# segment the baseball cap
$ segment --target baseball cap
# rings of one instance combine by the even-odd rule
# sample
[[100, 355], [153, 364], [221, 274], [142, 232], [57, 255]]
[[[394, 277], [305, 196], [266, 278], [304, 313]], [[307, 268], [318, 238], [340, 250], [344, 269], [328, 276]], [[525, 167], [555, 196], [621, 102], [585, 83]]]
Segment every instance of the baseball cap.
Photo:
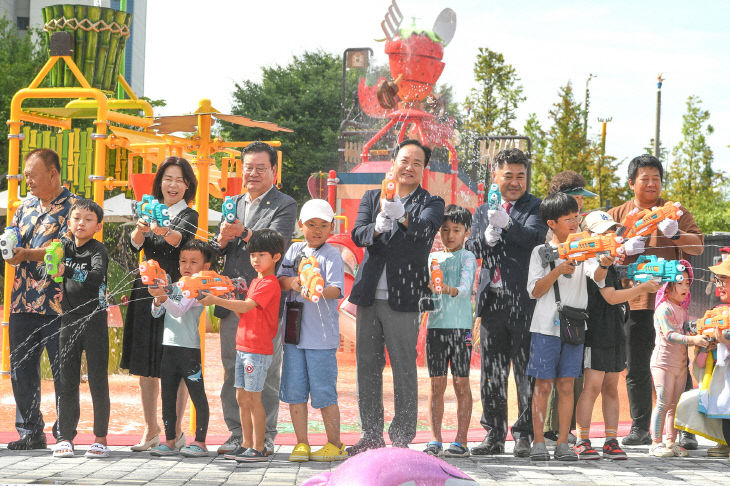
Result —
[[597, 210], [598, 211], [593, 211], [587, 214], [584, 219], [586, 228], [593, 233], [602, 234], [617, 224], [609, 214], [603, 211]]
[[730, 276], [730, 259], [727, 259], [716, 265], [708, 267], [710, 271], [717, 275], [726, 276]]
[[335, 216], [331, 206], [326, 200], [320, 199], [311, 199], [302, 206], [299, 220], [304, 223], [314, 218], [318, 218], [328, 222], [332, 222]]
[[595, 197], [598, 195], [592, 192], [591, 192], [580, 186], [575, 187], [567, 188], [563, 190], [559, 191], [568, 195], [573, 196]]

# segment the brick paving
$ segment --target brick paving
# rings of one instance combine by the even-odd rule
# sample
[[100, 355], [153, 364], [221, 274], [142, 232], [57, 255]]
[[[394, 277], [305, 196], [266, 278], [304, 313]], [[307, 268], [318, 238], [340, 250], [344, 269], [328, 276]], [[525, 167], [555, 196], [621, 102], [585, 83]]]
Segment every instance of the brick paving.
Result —
[[[0, 484], [147, 485], [258, 485], [285, 486], [300, 484], [309, 478], [331, 468], [337, 467], [338, 463], [289, 463], [287, 458], [292, 446], [279, 446], [269, 462], [253, 464], [237, 464], [211, 455], [207, 458], [183, 459], [179, 457], [153, 458], [147, 453], [133, 453], [126, 447], [112, 447], [113, 453], [109, 459], [84, 459], [83, 454], [88, 447], [79, 445], [76, 458], [53, 459], [49, 451], [8, 451], [3, 447], [0, 451]], [[562, 463], [555, 461], [535, 465], [527, 459], [518, 459], [509, 454], [513, 443], [507, 443], [508, 454], [447, 460], [483, 485], [535, 485], [566, 484], [619, 486], [624, 485], [668, 484], [687, 485], [729, 484], [730, 460], [706, 458], [706, 449], [714, 444], [701, 439], [699, 450], [690, 452], [690, 457], [662, 459], [647, 456], [648, 446], [627, 448], [629, 459], [625, 461], [598, 460], [574, 463]], [[424, 444], [413, 444], [411, 448], [421, 450]], [[602, 439], [594, 440], [594, 445], [602, 445]]]

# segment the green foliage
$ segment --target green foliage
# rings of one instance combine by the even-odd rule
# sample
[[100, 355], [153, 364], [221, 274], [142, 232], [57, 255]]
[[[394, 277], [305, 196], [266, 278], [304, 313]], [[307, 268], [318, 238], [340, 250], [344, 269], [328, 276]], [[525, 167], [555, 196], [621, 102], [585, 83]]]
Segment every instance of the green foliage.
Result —
[[[0, 158], [0, 174], [6, 174], [8, 169], [8, 141], [7, 137], [8, 127], [5, 122], [10, 118], [10, 106], [12, 98], [17, 91], [28, 86], [47, 59], [46, 49], [37, 31], [18, 32], [14, 23], [4, 17], [0, 17]], [[0, 180], [0, 189], [6, 189], [7, 183], [3, 176]]]
[[472, 89], [464, 104], [468, 114], [465, 125], [466, 129], [481, 135], [517, 135], [516, 131], [511, 124], [516, 118], [516, 110], [520, 103], [526, 99], [523, 95], [523, 89], [516, 71], [512, 65], [505, 63], [503, 55], [487, 48], [480, 48], [474, 67], [474, 75], [477, 86]]
[[282, 139], [283, 165], [282, 190], [302, 203], [309, 198], [306, 183], [310, 173], [324, 170], [336, 169], [338, 160], [337, 144], [341, 112], [340, 105], [342, 68], [341, 57], [320, 51], [294, 56], [287, 66], [262, 67], [262, 78], [260, 82], [246, 81], [237, 85], [233, 95], [233, 113], [250, 117], [254, 119], [271, 121], [294, 130], [294, 133], [274, 133], [263, 130], [225, 124], [224, 130], [225, 138], [233, 140], [265, 140]]
[[727, 179], [724, 173], [713, 168], [714, 156], [706, 137], [714, 132], [714, 128], [709, 124], [710, 112], [702, 108], [702, 100], [696, 96], [690, 96], [686, 103], [686, 112], [683, 116], [682, 139], [672, 150], [672, 162], [665, 176], [665, 188], [669, 198], [680, 202], [691, 211], [703, 232], [720, 231], [727, 231], [730, 212], [730, 203], [723, 191]]
[[559, 99], [549, 112], [550, 127], [546, 132], [541, 126], [535, 113], [530, 115], [524, 128], [525, 134], [531, 138], [533, 146], [532, 192], [542, 196], [546, 195], [552, 178], [558, 173], [567, 170], [573, 170], [585, 177], [587, 189], [604, 197], [584, 199], [584, 208], [587, 210], [599, 208], [600, 200], [612, 206], [622, 203], [625, 192], [617, 172], [618, 161], [613, 156], [602, 154], [599, 141], [586, 140], [583, 127], [583, 118], [584, 110], [574, 97], [572, 86], [569, 82], [558, 90]]

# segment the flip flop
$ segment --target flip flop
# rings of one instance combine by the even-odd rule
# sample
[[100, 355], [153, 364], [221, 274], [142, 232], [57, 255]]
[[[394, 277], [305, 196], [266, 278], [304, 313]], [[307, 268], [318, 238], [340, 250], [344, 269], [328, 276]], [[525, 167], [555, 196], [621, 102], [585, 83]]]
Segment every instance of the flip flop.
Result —
[[110, 456], [111, 450], [107, 446], [95, 441], [85, 454], [85, 458], [106, 458]]
[[432, 455], [437, 457], [441, 455], [443, 448], [441, 443], [437, 441], [430, 441], [427, 445], [423, 452], [427, 454]]
[[56, 458], [63, 458], [74, 457], [74, 449], [73, 444], [69, 441], [61, 441], [54, 446], [52, 456]]
[[180, 454], [185, 457], [207, 457], [209, 454], [207, 450], [195, 444], [191, 444], [185, 447], [180, 450]]

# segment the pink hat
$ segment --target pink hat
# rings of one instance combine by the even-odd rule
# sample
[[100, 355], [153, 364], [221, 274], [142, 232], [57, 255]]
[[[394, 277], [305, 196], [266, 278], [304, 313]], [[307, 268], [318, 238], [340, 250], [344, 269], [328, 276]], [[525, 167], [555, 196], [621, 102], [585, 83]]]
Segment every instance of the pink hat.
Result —
[[[668, 298], [667, 293], [668, 295], [667, 289], [669, 282], [667, 282], [659, 289], [656, 295], [655, 302], [655, 309], [663, 302]], [[694, 277], [693, 269], [690, 263], [686, 260], [682, 260], [678, 261], [685, 266], [685, 271], [687, 271], [688, 275], [689, 284], [691, 285], [693, 281]], [[691, 301], [691, 291], [687, 295], [681, 304], [682, 308], [688, 309]]]

